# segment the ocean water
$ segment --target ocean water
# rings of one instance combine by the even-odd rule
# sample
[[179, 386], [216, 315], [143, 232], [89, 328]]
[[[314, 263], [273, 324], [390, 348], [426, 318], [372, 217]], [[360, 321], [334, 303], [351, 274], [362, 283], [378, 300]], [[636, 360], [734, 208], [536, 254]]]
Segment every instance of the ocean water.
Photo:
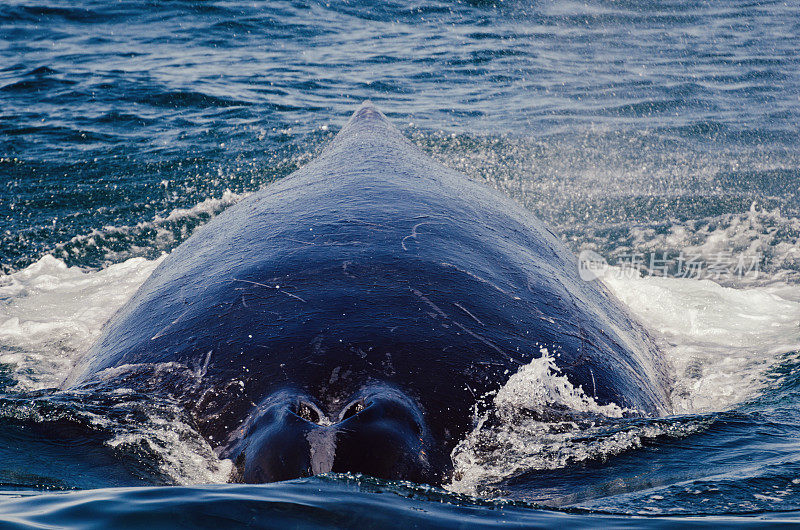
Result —
[[[544, 1], [490, 0], [382, 2], [123, 0], [117, 2], [12, 0], [0, 3], [0, 527], [76, 527], [273, 526], [532, 526], [781, 524], [800, 519], [800, 6], [797, 1]], [[364, 99], [371, 99], [416, 144], [442, 162], [511, 196], [550, 225], [647, 327], [660, 344], [674, 378], [673, 414], [664, 418], [624, 420], [613, 407], [600, 407], [557, 372], [547, 355], [522, 369], [493, 397], [494, 407], [452, 453], [457, 473], [442, 489], [343, 474], [259, 486], [227, 484], [232, 463], [219, 459], [178, 407], [124, 389], [105, 395], [54, 391], [112, 313], [126, 301], [165, 255], [218, 212], [311, 160]], [[556, 405], [587, 413], [575, 422], [549, 423], [529, 412]]]

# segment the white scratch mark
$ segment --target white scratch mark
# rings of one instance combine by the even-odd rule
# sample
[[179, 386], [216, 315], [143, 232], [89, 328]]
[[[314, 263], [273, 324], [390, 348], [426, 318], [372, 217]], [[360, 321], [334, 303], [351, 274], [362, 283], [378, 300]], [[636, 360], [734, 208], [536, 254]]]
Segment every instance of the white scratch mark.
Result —
[[235, 278], [231, 281], [237, 281], [251, 284], [260, 286], [271, 289], [274, 289], [286, 295], [296, 299], [305, 303], [308, 301], [298, 296], [286, 291], [282, 289], [278, 286], [273, 286], [257, 282], [247, 280], [235, 279]]
[[428, 305], [438, 314], [451, 322], [463, 331], [474, 338], [488, 346], [499, 353], [505, 358], [511, 362], [518, 364], [520, 363], [514, 359], [507, 353], [490, 341], [468, 329], [463, 325], [451, 318], [434, 303], [420, 292], [417, 289], [411, 288], [411, 291]]
[[515, 300], [521, 300], [521, 298], [506, 291], [485, 279], [470, 272], [460, 268], [452, 264], [446, 262], [442, 262], [441, 265], [446, 267], [450, 267], [468, 275], [473, 278], [481, 282], [489, 285], [500, 292], [510, 297]]
[[168, 329], [174, 325], [179, 321], [189, 312], [191, 308], [187, 308], [185, 311], [174, 320], [163, 328], [150, 339], [154, 340], [164, 335]]
[[453, 302], [454, 305], [463, 311], [473, 319], [477, 322], [482, 325], [484, 325], [482, 321], [468, 310], [459, 303], [457, 302]]
[[427, 224], [436, 224], [429, 221], [424, 221], [426, 222], [421, 222], [414, 225], [411, 232], [408, 236], [404, 237], [402, 241], [401, 240], [401, 245], [404, 251], [407, 251], [408, 249], [406, 246], [406, 240], [411, 239], [416, 239], [418, 235], [417, 230], [420, 226]]

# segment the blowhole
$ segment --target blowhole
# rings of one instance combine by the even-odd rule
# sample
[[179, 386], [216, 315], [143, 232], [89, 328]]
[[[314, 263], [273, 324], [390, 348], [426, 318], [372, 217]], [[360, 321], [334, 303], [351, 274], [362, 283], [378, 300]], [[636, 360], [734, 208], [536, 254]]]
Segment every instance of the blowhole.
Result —
[[321, 421], [321, 416], [319, 411], [314, 406], [309, 403], [302, 401], [298, 402], [294, 411], [293, 411], [296, 415], [305, 420], [312, 423], [319, 424]]
[[345, 420], [356, 415], [365, 409], [369, 405], [362, 399], [356, 401], [347, 407], [342, 416], [341, 421]]

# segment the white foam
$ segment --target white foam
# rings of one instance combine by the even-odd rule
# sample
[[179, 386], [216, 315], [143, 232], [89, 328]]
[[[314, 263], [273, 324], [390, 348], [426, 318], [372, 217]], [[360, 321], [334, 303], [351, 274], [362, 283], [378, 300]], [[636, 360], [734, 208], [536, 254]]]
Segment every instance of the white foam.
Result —
[[784, 284], [739, 289], [722, 286], [710, 280], [652, 277], [624, 277], [613, 269], [607, 270], [603, 280], [616, 296], [625, 303], [656, 337], [675, 377], [675, 388], [672, 396], [675, 413], [693, 413], [724, 410], [754, 397], [770, 383], [776, 383], [769, 373], [782, 362], [785, 354], [800, 351], [800, 286]]
[[0, 363], [12, 367], [18, 390], [34, 390], [59, 386], [79, 357], [98, 336], [103, 323], [128, 299], [162, 259], [151, 260], [133, 258], [97, 271], [67, 266], [64, 262], [50, 255], [45, 255], [38, 261], [23, 270], [0, 277]]
[[[13, 374], [15, 391], [33, 391], [60, 386], [80, 357], [97, 338], [103, 325], [124, 302], [128, 300], [166, 255], [153, 260], [134, 256], [144, 250], [135, 244], [140, 236], [155, 231], [155, 240], [140, 241], [150, 250], [167, 249], [188, 236], [194, 227], [247, 195], [226, 191], [218, 198], [209, 198], [190, 208], [176, 209], [165, 216], [131, 226], [109, 226], [75, 238], [55, 249], [54, 254], [67, 258], [87, 249], [104, 251], [106, 262], [116, 262], [99, 270], [67, 266], [64, 261], [48, 254], [23, 270], [0, 276], [0, 369]], [[119, 450], [151, 453], [161, 472], [178, 484], [225, 482], [230, 478], [233, 463], [217, 458], [209, 444], [181, 418], [179, 413], [154, 406], [146, 411], [147, 421], [143, 424], [140, 420], [119, 424], [86, 412], [93, 422], [102, 421], [115, 435], [108, 445]], [[118, 239], [129, 241], [128, 250], [115, 250], [107, 243]], [[121, 407], [136, 406], [122, 402]]]

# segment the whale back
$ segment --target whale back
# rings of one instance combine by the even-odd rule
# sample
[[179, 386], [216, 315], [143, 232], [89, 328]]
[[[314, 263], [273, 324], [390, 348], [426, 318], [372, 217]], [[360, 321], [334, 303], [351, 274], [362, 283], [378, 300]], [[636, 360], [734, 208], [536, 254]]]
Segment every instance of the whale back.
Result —
[[[669, 412], [668, 379], [657, 348], [647, 334], [600, 283], [581, 281], [574, 255], [533, 215], [503, 195], [435, 161], [411, 143], [372, 105], [364, 104], [315, 161], [232, 206], [198, 230], [170, 254], [104, 328], [102, 335], [68, 379], [67, 386], [90, 385], [127, 373], [126, 384], [159, 388], [187, 404], [209, 438], [220, 442], [245, 421], [253, 407], [281, 388], [295, 387], [318, 397], [323, 406], [335, 410], [357, 386], [379, 380], [402, 389], [418, 402], [434, 433], [450, 449], [470, 427], [477, 398], [497, 389], [521, 366], [549, 351], [568, 379], [602, 404], [613, 403], [637, 413], [653, 415]], [[164, 366], [185, 367], [154, 385], [153, 370]]]

